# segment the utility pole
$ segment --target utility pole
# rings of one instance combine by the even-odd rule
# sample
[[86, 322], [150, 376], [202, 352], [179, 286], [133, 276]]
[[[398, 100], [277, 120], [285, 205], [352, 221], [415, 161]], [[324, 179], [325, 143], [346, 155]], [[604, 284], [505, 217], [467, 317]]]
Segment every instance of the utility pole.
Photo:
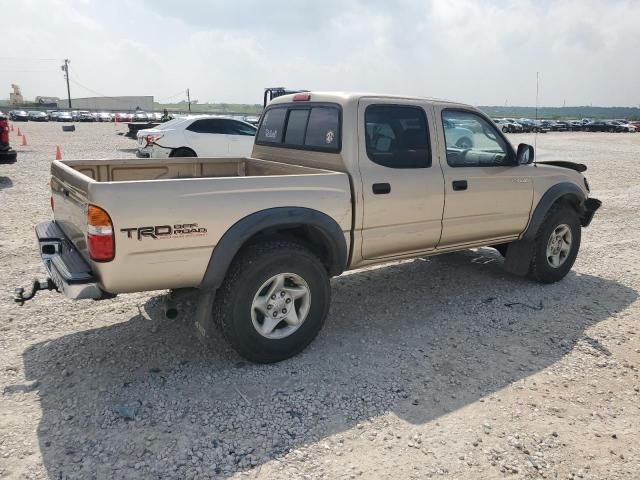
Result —
[[70, 109], [72, 108], [70, 91], [69, 80], [68, 65], [70, 62], [69, 58], [64, 60], [64, 65], [61, 66], [62, 71], [66, 72], [65, 73], [68, 97], [68, 108]]
[[188, 110], [190, 114], [191, 112], [191, 106], [190, 95], [189, 88], [187, 88], [186, 93], [187, 93], [188, 103]]

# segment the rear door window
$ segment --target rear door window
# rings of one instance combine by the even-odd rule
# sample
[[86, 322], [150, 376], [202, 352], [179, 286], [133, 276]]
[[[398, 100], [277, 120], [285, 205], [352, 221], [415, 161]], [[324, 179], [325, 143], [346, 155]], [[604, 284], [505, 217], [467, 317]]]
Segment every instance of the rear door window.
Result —
[[265, 113], [259, 128], [256, 143], [283, 147], [317, 151], [339, 152], [341, 148], [341, 117], [339, 107], [327, 104], [311, 104], [307, 106], [281, 106], [269, 108]]
[[426, 116], [423, 109], [413, 106], [391, 105], [370, 105], [365, 112], [366, 147], [368, 158], [375, 163], [390, 168], [402, 169], [415, 168], [427, 168], [431, 166], [431, 153]]
[[234, 135], [251, 136], [255, 136], [256, 132], [256, 128], [250, 125], [238, 121], [232, 120], [229, 127], [229, 134]]

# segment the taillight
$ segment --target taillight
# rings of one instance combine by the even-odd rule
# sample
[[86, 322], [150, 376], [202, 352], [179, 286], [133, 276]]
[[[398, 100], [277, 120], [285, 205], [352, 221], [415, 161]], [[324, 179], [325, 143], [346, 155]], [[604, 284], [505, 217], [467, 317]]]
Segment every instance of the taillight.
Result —
[[100, 208], [94, 205], [89, 205], [87, 212], [87, 242], [89, 255], [92, 260], [100, 262], [108, 262], [114, 259], [115, 252], [115, 247], [112, 222], [107, 212]]
[[54, 199], [52, 194], [50, 197], [50, 203], [52, 211], [54, 211]]
[[145, 140], [146, 138], [146, 143], [147, 145], [151, 145], [161, 138], [162, 138], [162, 134], [153, 134], [155, 135], [149, 134], [151, 135], [146, 135]]
[[294, 95], [293, 100], [294, 102], [303, 101], [310, 101], [311, 96], [310, 93], [301, 93]]

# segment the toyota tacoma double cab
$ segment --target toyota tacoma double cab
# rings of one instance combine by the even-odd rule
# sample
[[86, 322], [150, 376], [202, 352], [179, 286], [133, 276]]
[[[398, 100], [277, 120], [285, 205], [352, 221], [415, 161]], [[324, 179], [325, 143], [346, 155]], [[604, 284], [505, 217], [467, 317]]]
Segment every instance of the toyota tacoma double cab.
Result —
[[23, 302], [40, 289], [56, 289], [72, 299], [100, 299], [133, 292], [169, 289], [173, 295], [191, 291], [198, 294], [194, 321], [201, 336], [208, 337], [216, 326], [239, 354], [252, 361], [268, 363], [283, 360], [303, 350], [318, 334], [328, 314], [331, 294], [329, 278], [350, 270], [376, 264], [486, 246], [495, 247], [504, 257], [505, 270], [546, 284], [560, 280], [571, 270], [580, 246], [582, 228], [588, 226], [601, 202], [590, 197], [583, 165], [564, 161], [534, 162], [534, 148], [523, 143], [515, 149], [488, 116], [468, 105], [431, 99], [351, 93], [303, 92], [274, 98], [261, 117], [251, 158], [181, 158], [53, 161], [51, 168], [53, 220], [36, 226], [40, 253], [50, 278], [35, 283], [32, 293], [19, 289], [15, 300]]

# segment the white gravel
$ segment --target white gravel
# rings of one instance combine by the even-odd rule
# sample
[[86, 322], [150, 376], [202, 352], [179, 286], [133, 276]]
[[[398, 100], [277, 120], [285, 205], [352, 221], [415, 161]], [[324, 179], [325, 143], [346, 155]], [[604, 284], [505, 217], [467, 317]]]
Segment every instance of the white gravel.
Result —
[[[248, 365], [220, 340], [211, 351], [200, 346], [187, 320], [172, 322], [161, 318], [161, 292], [126, 295], [102, 302], [72, 302], [47, 291], [22, 307], [12, 304], [13, 288], [26, 285], [42, 271], [34, 244], [33, 225], [49, 218], [48, 169], [58, 143], [65, 158], [132, 157], [135, 142], [116, 134], [126, 127], [109, 124], [78, 124], [76, 133], [62, 133], [60, 124], [14, 124], [27, 133], [28, 146], [21, 148], [14, 131], [12, 141], [20, 153], [17, 165], [0, 165], [0, 460], [0, 478], [104, 479], [305, 478], [454, 478], [459, 479], [530, 478], [640, 479], [640, 336], [638, 329], [640, 170], [640, 134], [551, 133], [537, 137], [538, 158], [584, 161], [594, 195], [605, 203], [591, 227], [584, 231], [582, 249], [573, 272], [561, 283], [545, 287], [502, 272], [500, 255], [488, 248], [349, 273], [333, 280], [333, 304], [326, 327], [307, 351], [289, 361], [269, 366]], [[533, 141], [533, 137], [520, 135], [512, 141]]]

